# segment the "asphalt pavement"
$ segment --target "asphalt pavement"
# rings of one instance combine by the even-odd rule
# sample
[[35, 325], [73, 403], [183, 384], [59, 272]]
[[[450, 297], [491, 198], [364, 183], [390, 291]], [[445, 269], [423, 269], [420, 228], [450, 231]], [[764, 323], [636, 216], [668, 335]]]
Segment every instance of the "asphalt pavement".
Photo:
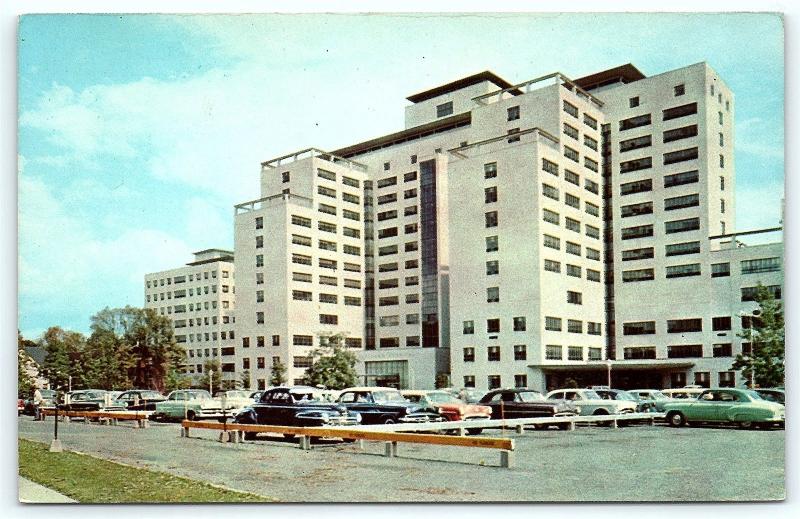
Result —
[[[192, 430], [192, 438], [181, 438], [178, 424], [152, 424], [148, 429], [133, 429], [130, 425], [106, 426], [76, 422], [59, 426], [59, 436], [65, 448], [121, 462], [291, 502], [411, 502], [458, 501], [491, 502], [528, 501], [754, 501], [784, 499], [784, 430], [743, 430], [721, 427], [696, 427], [676, 429], [662, 425], [638, 425], [614, 429], [606, 427], [580, 427], [573, 431], [526, 431], [522, 436], [511, 431], [485, 430], [482, 436], [515, 438], [512, 468], [501, 468], [499, 450], [399, 443], [398, 458], [384, 458], [384, 444], [366, 441], [363, 452], [356, 444], [325, 440], [315, 444], [310, 452], [299, 449], [297, 441], [269, 435], [243, 444], [219, 444], [217, 431]], [[52, 420], [37, 423], [27, 416], [19, 418], [19, 437], [48, 443], [52, 436]]]

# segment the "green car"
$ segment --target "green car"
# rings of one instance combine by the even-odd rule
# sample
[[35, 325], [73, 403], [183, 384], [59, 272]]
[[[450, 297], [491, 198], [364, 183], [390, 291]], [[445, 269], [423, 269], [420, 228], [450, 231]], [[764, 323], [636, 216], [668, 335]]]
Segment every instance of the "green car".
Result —
[[[212, 397], [207, 390], [188, 389], [190, 390], [177, 390], [170, 393], [166, 400], [156, 403], [151, 419], [158, 420], [179, 420], [186, 419], [190, 420], [213, 419], [221, 420], [223, 416], [220, 400]], [[233, 416], [228, 414], [229, 418]]]
[[677, 427], [686, 425], [692, 422], [713, 422], [735, 424], [743, 428], [750, 428], [756, 426], [772, 426], [777, 425], [783, 427], [785, 423], [785, 405], [763, 400], [755, 391], [729, 388], [709, 389], [702, 391], [696, 399], [690, 399], [669, 402], [664, 404], [667, 422], [672, 426]]

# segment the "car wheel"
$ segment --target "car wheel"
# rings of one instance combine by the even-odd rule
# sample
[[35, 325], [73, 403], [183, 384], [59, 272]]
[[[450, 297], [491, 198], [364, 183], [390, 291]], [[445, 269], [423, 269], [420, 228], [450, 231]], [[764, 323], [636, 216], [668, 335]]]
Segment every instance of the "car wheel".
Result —
[[251, 441], [256, 439], [257, 433], [253, 432], [244, 432], [244, 439], [247, 440]]
[[186, 419], [190, 421], [194, 421], [196, 418], [196, 414], [194, 411], [190, 410], [189, 410], [186, 415]]
[[752, 429], [756, 428], [754, 422], [750, 421], [740, 421], [742, 422], [738, 422], [738, 424], [739, 428], [744, 429]]
[[[602, 408], [596, 410], [591, 414], [594, 416], [608, 416], [609, 414], [607, 410]], [[610, 427], [611, 425], [611, 421], [604, 421], [602, 422], [596, 422], [595, 425], [601, 427]]]
[[678, 412], [672, 412], [667, 415], [666, 419], [670, 426], [675, 427], [681, 427], [687, 425], [687, 422], [685, 417], [682, 413]]
[[386, 418], [383, 423], [386, 425], [391, 425], [396, 423], [396, 422], [393, 418], [389, 417], [390, 418]]
[[471, 435], [478, 435], [482, 433], [483, 429], [479, 428], [469, 428], [468, 430], [467, 428], [467, 433]]
[[558, 424], [558, 429], [564, 431], [571, 429], [570, 428], [570, 424], [568, 423], [562, 423]]
[[537, 430], [546, 430], [548, 427], [548, 425], [546, 424], [534, 424], [534, 429]]

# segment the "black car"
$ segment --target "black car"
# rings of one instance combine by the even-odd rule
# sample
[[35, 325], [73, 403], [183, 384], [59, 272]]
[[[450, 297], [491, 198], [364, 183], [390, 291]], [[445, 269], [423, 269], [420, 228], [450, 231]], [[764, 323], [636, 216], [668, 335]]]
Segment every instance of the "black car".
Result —
[[[498, 389], [490, 391], [480, 399], [480, 404], [492, 407], [492, 419], [505, 419], [528, 418], [574, 416], [578, 414], [576, 407], [572, 404], [565, 402], [554, 402], [546, 400], [542, 393], [533, 389], [523, 388], [511, 388], [507, 389]], [[558, 423], [558, 427], [565, 430], [569, 427], [569, 423]], [[547, 428], [548, 424], [536, 424], [534, 428], [543, 429]]]
[[77, 390], [66, 394], [64, 403], [60, 404], [58, 408], [68, 411], [120, 411], [126, 409], [125, 403], [112, 398], [108, 391], [95, 389], [89, 389], [87, 390]]
[[337, 400], [339, 404], [344, 405], [348, 410], [358, 412], [361, 416], [364, 425], [405, 423], [422, 423], [445, 420], [435, 408], [410, 402], [403, 397], [397, 389], [382, 387], [352, 387], [342, 391]]
[[123, 392], [116, 399], [125, 403], [128, 411], [154, 411], [157, 403], [166, 400], [166, 396], [154, 390], [133, 389]]
[[[349, 426], [358, 424], [361, 420], [359, 414], [348, 410], [345, 406], [321, 401], [315, 397], [315, 388], [304, 386], [277, 387], [263, 392], [260, 399], [252, 405], [241, 410], [234, 418], [234, 423], [299, 427], [330, 426]], [[254, 439], [257, 433], [245, 432], [245, 439]]]

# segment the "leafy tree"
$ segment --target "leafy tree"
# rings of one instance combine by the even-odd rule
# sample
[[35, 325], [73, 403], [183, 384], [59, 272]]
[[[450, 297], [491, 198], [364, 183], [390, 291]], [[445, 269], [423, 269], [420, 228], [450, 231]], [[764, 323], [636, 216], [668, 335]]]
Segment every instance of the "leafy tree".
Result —
[[130, 370], [133, 366], [133, 358], [130, 351], [130, 346], [121, 338], [116, 336], [108, 330], [98, 329], [92, 333], [87, 342], [84, 353], [84, 365], [83, 382], [88, 387], [110, 390], [115, 389], [126, 389], [131, 388], [131, 381], [128, 375]]
[[77, 332], [66, 331], [59, 327], [50, 327], [43, 335], [39, 342], [47, 353], [44, 362], [43, 373], [49, 380], [54, 389], [66, 390], [69, 386], [70, 377], [72, 377], [72, 389], [82, 387], [83, 374], [82, 355], [86, 341], [84, 336]]
[[286, 364], [285, 366], [280, 360], [280, 359], [276, 359], [276, 362], [274, 362], [271, 369], [271, 373], [269, 383], [273, 386], [281, 386], [287, 382], [286, 372], [287, 372]]
[[191, 378], [183, 373], [181, 369], [177, 369], [172, 366], [167, 373], [164, 380], [164, 387], [163, 391], [166, 393], [176, 390], [183, 389], [187, 389], [192, 387], [192, 382]]
[[436, 376], [435, 381], [435, 385], [436, 389], [440, 389], [449, 387], [450, 383], [450, 373], [440, 372]]
[[783, 387], [785, 382], [784, 358], [785, 354], [784, 329], [784, 317], [781, 303], [777, 302], [770, 291], [759, 283], [755, 298], [760, 307], [752, 313], [755, 318], [751, 318], [751, 326], [743, 330], [738, 336], [751, 344], [751, 355], [738, 354], [731, 367], [732, 370], [740, 371], [750, 387], [753, 383], [758, 387]]
[[213, 392], [221, 388], [221, 377], [220, 364], [218, 360], [206, 360], [203, 364], [203, 371], [198, 380], [199, 388], [208, 389], [213, 385]]
[[309, 385], [320, 386], [331, 389], [342, 389], [355, 385], [357, 381], [357, 375], [355, 370], [356, 358], [355, 354], [344, 346], [345, 334], [340, 333], [334, 335], [320, 336], [320, 347], [312, 351], [312, 366], [307, 369], [305, 378]]
[[29, 341], [24, 340], [20, 332], [18, 330], [18, 398], [30, 398], [36, 386], [36, 382], [35, 377], [38, 372], [38, 365], [25, 351], [25, 346]]
[[251, 388], [250, 370], [243, 370], [240, 374], [240, 385], [241, 389], [248, 390]]

